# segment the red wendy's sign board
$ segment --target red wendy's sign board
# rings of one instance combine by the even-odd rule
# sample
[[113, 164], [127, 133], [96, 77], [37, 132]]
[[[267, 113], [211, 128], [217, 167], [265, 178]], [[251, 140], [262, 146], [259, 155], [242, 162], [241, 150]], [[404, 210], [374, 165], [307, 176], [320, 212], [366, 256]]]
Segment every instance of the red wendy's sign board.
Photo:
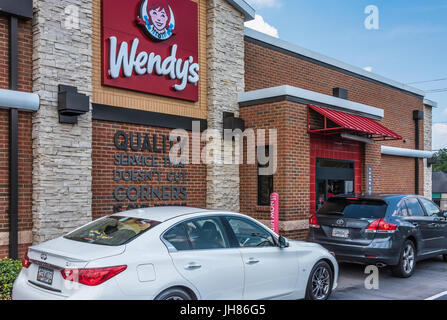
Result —
[[190, 0], [102, 0], [102, 51], [103, 63], [102, 85], [126, 89], [191, 101], [198, 101], [199, 64], [198, 59], [198, 4]]

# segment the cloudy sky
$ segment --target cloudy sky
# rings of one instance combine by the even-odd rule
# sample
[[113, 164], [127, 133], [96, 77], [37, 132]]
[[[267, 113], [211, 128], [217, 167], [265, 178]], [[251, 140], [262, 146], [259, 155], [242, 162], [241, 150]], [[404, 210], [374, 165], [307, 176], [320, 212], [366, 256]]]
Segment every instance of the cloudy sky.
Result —
[[[438, 102], [438, 108], [434, 109], [433, 130], [433, 150], [447, 147], [447, 0], [406, 1], [400, 0], [336, 0], [247, 0], [257, 11], [256, 20], [246, 23], [249, 27], [329, 56], [428, 92], [426, 98]], [[365, 22], [369, 15], [365, 10], [369, 5], [375, 5], [378, 10], [378, 29], [366, 29]]]

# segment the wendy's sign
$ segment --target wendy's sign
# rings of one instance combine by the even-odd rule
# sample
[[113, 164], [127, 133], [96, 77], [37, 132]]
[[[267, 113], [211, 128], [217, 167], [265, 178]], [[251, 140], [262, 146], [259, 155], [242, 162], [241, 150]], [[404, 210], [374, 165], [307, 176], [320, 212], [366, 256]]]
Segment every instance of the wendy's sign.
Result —
[[142, 0], [139, 10], [139, 16], [137, 20], [139, 24], [143, 28], [147, 35], [155, 40], [165, 40], [170, 38], [173, 34], [175, 27], [175, 16], [173, 11], [167, 1], [159, 0]]
[[198, 87], [200, 67], [198, 61], [198, 4], [190, 0], [102, 0], [102, 21], [103, 85], [121, 88], [191, 101], [198, 101]]
[[279, 197], [278, 193], [272, 193], [270, 197], [270, 212], [271, 224], [271, 228], [275, 233], [279, 234]]

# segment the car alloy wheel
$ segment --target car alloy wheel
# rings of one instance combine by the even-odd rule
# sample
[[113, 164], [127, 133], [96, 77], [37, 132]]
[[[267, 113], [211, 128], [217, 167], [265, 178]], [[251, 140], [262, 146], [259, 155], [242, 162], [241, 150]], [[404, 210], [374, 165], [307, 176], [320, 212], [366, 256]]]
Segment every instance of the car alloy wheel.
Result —
[[411, 240], [406, 240], [403, 245], [401, 250], [400, 257], [398, 264], [392, 267], [392, 272], [394, 276], [402, 278], [407, 278], [411, 277], [415, 270], [416, 266], [416, 251], [415, 246]]
[[175, 301], [193, 300], [191, 296], [185, 291], [183, 289], [177, 288], [172, 288], [164, 291], [155, 298], [155, 300], [168, 300]]
[[415, 254], [413, 246], [411, 244], [407, 244], [405, 248], [402, 256], [403, 264], [403, 269], [406, 274], [410, 274], [413, 270], [415, 263]]
[[324, 266], [319, 266], [315, 271], [312, 276], [312, 293], [313, 297], [317, 300], [323, 300], [327, 299], [328, 296], [330, 291], [331, 282], [331, 278], [329, 270]]
[[184, 298], [180, 296], [174, 295], [175, 296], [171, 296], [165, 299], [166, 301], [170, 300], [175, 301], [181, 301], [185, 300]]

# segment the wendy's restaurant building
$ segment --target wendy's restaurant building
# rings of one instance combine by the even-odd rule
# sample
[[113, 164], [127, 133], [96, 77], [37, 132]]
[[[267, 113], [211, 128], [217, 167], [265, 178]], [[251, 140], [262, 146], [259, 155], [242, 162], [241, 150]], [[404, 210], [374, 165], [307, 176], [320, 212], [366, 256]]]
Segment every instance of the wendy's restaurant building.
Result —
[[244, 27], [244, 22], [254, 18], [255, 11], [243, 0], [31, 0], [14, 1], [2, 0], [0, 20], [0, 122], [0, 256], [20, 257], [29, 245], [52, 239], [96, 218], [129, 209], [170, 205], [232, 210], [248, 214], [269, 225], [269, 196], [274, 192], [279, 194], [279, 230], [283, 235], [302, 240], [307, 233], [309, 216], [331, 195], [342, 193], [389, 192], [431, 194], [431, 170], [426, 159], [431, 157], [431, 109], [437, 105], [425, 99], [421, 91]]

